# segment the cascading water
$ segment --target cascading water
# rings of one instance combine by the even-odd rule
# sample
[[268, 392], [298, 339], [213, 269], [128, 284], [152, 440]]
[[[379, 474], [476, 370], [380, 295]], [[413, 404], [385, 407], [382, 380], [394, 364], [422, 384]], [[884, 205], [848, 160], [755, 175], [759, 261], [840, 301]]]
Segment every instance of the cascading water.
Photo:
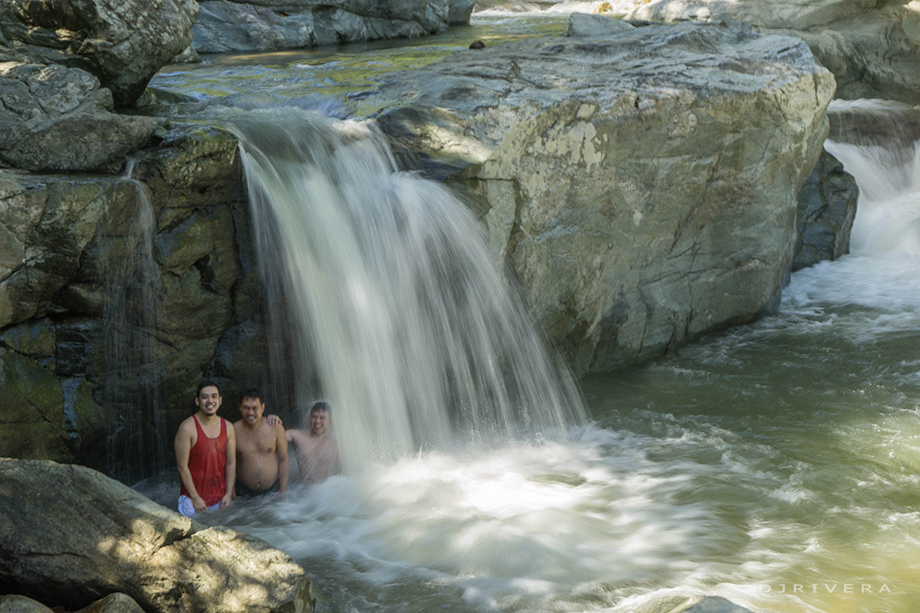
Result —
[[123, 244], [130, 255], [126, 258], [111, 258], [103, 281], [105, 296], [103, 327], [107, 380], [103, 389], [104, 402], [109, 415], [107, 450], [108, 473], [129, 482], [164, 471], [167, 466], [168, 451], [166, 427], [163, 421], [156, 351], [157, 306], [160, 291], [154, 253], [156, 222], [146, 185], [132, 177], [133, 167], [130, 163], [123, 180], [135, 191], [136, 209], [124, 208], [128, 215], [125, 219], [107, 219], [113, 235], [107, 238], [112, 245]]
[[894, 103], [882, 101], [836, 101], [830, 110], [840, 116], [857, 114], [863, 123], [888, 123], [887, 138], [880, 142], [879, 135], [871, 130], [867, 133], [856, 126], [848, 130], [844, 125], [838, 142], [829, 142], [826, 147], [851, 173], [860, 177], [861, 198], [851, 239], [853, 253], [888, 253], [897, 252], [920, 256], [920, 208], [916, 205], [920, 190], [920, 153], [913, 138], [904, 138], [906, 132], [898, 129], [898, 125], [905, 125], [904, 116], [908, 112], [916, 116], [916, 110]]
[[369, 458], [391, 460], [426, 449], [442, 449], [459, 440], [507, 438], [512, 435], [557, 433], [586, 419], [579, 392], [564, 366], [552, 358], [492, 261], [479, 227], [464, 205], [440, 185], [398, 172], [384, 141], [362, 123], [333, 121], [310, 112], [289, 110], [248, 114], [233, 121], [241, 141], [260, 260], [269, 305], [284, 305], [282, 318], [293, 327], [298, 397], [305, 399], [323, 396], [332, 403], [335, 429], [347, 466], [357, 467]]

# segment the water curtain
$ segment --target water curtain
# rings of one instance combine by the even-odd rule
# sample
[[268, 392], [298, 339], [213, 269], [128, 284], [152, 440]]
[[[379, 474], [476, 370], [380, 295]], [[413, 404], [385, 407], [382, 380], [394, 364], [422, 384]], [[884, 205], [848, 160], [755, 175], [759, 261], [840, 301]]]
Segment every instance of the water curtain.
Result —
[[314, 113], [285, 109], [244, 115], [232, 121], [240, 142], [251, 204], [258, 253], [274, 335], [289, 333], [294, 339], [292, 355], [271, 358], [273, 364], [292, 359], [296, 396], [304, 402], [321, 397], [331, 401], [335, 427], [347, 467], [354, 467], [369, 458], [388, 459], [458, 441], [557, 432], [586, 418], [576, 384], [563, 364], [550, 353], [491, 256], [479, 226], [466, 207], [444, 186], [398, 171], [386, 142], [364, 123], [333, 121]]

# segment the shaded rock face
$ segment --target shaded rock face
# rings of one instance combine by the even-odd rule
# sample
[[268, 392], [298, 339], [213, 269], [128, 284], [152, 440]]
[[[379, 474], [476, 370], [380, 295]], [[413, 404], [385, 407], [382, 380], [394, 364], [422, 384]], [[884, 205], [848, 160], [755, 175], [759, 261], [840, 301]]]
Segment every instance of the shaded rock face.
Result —
[[200, 4], [200, 12], [194, 27], [194, 47], [200, 53], [215, 53], [267, 51], [304, 48], [351, 42], [414, 37], [441, 32], [454, 24], [468, 23], [474, 0], [387, 0], [383, 1], [349, 0], [318, 1], [314, 0], [260, 0], [244, 2], [240, 0], [202, 0]]
[[920, 101], [920, 50], [915, 43], [920, 37], [920, 2], [912, 0], [811, 0], [804, 2], [763, 2], [759, 0], [653, 0], [644, 3], [637, 0], [625, 17], [632, 19], [674, 22], [688, 20], [704, 21], [739, 20], [748, 22], [762, 31], [799, 36], [808, 43], [819, 62], [832, 71], [838, 82], [837, 97], [849, 99], [881, 97], [916, 104]]
[[129, 106], [143, 91], [147, 83], [156, 71], [190, 45], [197, 4], [194, 0], [75, 0], [69, 2], [36, 2], [29, 0], [7, 0], [0, 5], [0, 43], [0, 61], [40, 64], [61, 64], [82, 69], [96, 76], [105, 88], [110, 89], [117, 107]]
[[826, 109], [834, 90], [833, 75], [816, 64], [807, 46], [792, 37], [760, 36], [741, 26], [685, 25], [640, 28], [587, 38], [515, 43], [491, 50], [488, 59], [468, 50], [427, 68], [425, 74], [403, 73], [383, 83], [376, 94], [381, 128], [416, 154], [414, 164], [454, 183], [481, 207], [482, 219], [495, 252], [509, 262], [539, 322], [580, 375], [654, 358], [707, 332], [755, 319], [775, 307], [795, 243], [796, 194], [818, 158], [827, 129]]
[[[227, 132], [195, 126], [176, 126], [159, 137], [161, 142], [138, 155], [133, 178], [105, 175], [69, 176], [0, 171], [0, 386], [0, 456], [77, 460], [127, 479], [126, 465], [166, 460], [177, 423], [193, 410], [194, 387], [203, 374], [248, 385], [261, 379], [260, 349], [266, 343], [259, 331], [260, 287], [251, 252], [248, 203], [243, 195], [236, 141]], [[234, 389], [227, 389], [226, 416], [235, 410]], [[141, 465], [139, 477], [163, 466]]]
[[254, 537], [226, 528], [208, 528], [166, 509], [121, 484], [85, 467], [59, 465], [51, 462], [19, 461], [0, 457], [0, 592], [23, 594], [50, 606], [63, 605], [73, 610], [115, 593], [125, 593], [145, 610], [168, 612], [312, 612], [316, 594], [303, 569], [285, 554]]
[[842, 164], [827, 152], [823, 152], [815, 168], [799, 192], [799, 206], [796, 223], [798, 235], [792, 267], [792, 272], [825, 260], [834, 260], [849, 252], [849, 239], [856, 213], [859, 191], [855, 179], [845, 171]]

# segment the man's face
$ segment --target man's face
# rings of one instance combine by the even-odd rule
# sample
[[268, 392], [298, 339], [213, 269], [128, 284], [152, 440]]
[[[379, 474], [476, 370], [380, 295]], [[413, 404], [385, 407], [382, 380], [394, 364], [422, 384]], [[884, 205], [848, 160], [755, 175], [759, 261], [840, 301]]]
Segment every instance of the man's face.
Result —
[[240, 412], [243, 420], [249, 425], [257, 425], [261, 421], [264, 411], [264, 404], [257, 398], [244, 397], [240, 405]]
[[324, 434], [328, 428], [331, 422], [331, 417], [323, 410], [312, 411], [310, 418], [311, 430], [315, 436]]
[[215, 386], [207, 386], [201, 389], [196, 399], [196, 404], [199, 409], [207, 415], [213, 415], [217, 413], [222, 401], [218, 388]]

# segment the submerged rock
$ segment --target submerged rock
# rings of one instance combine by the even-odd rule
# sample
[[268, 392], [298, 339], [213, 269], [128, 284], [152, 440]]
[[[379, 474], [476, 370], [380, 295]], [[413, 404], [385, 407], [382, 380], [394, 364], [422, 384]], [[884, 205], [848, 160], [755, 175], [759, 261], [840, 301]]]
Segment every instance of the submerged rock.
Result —
[[208, 528], [153, 502], [124, 485], [84, 467], [0, 458], [0, 591], [26, 595], [50, 606], [63, 605], [73, 610], [115, 593], [127, 594], [146, 611], [178, 612], [312, 612], [316, 594], [303, 569], [284, 553], [253, 537], [228, 528]]
[[488, 56], [461, 52], [428, 67], [391, 76], [364, 102], [378, 104], [380, 128], [416, 155], [406, 162], [460, 187], [479, 208], [496, 256], [507, 259], [538, 321], [580, 375], [647, 360], [714, 330], [756, 319], [777, 306], [783, 279], [790, 265], [795, 241], [796, 194], [817, 160], [827, 131], [826, 109], [835, 89], [832, 75], [817, 64], [805, 43], [790, 37], [760, 35], [743, 26], [686, 24], [612, 30], [602, 36], [524, 41], [491, 48]]
[[625, 15], [630, 19], [676, 22], [689, 20], [704, 21], [737, 20], [748, 22], [761, 31], [799, 36], [808, 43], [818, 60], [834, 73], [838, 84], [836, 96], [849, 99], [878, 97], [899, 100], [915, 104], [920, 102], [920, 48], [915, 44], [920, 36], [920, 16], [916, 0], [898, 0], [883, 2], [875, 0], [812, 0], [790, 3], [765, 2], [761, 0], [633, 0], [634, 7]]

